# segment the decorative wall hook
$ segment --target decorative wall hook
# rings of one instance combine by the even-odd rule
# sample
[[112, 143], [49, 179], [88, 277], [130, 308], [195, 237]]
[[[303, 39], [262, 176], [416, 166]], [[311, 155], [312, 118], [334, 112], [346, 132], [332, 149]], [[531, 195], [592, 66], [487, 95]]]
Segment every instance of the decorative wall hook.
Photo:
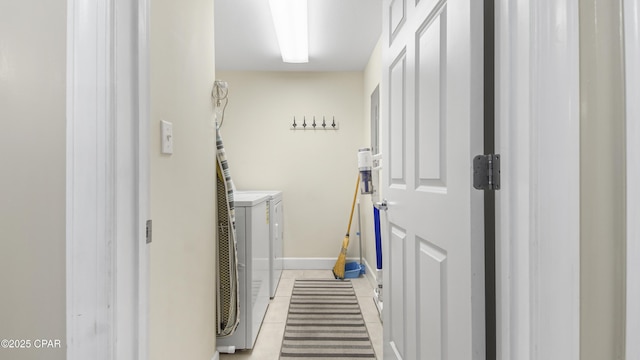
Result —
[[326, 116], [322, 115], [322, 123], [317, 122], [315, 114], [312, 116], [312, 120], [308, 125], [306, 121], [306, 116], [307, 115], [303, 116], [303, 120], [302, 124], [297, 123], [295, 115], [293, 118], [293, 123], [291, 123], [290, 128], [292, 130], [338, 130], [340, 125], [336, 121], [334, 115], [332, 118], [332, 122], [327, 124]]

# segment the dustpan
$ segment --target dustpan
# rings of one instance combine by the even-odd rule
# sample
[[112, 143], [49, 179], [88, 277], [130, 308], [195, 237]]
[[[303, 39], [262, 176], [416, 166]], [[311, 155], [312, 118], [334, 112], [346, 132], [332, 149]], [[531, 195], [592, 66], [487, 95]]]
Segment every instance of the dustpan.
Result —
[[365, 274], [365, 267], [364, 265], [357, 262], [350, 262], [345, 264], [345, 273], [344, 277], [347, 278], [357, 278], [361, 275]]

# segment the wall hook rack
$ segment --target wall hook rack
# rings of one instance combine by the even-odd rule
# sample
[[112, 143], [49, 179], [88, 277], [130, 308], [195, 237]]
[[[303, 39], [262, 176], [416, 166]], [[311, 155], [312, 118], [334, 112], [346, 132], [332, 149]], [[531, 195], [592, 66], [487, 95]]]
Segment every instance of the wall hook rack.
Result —
[[290, 130], [338, 130], [340, 125], [336, 121], [333, 115], [331, 123], [327, 123], [326, 116], [322, 115], [322, 123], [316, 122], [316, 117], [315, 115], [311, 117], [312, 121], [309, 123], [306, 122], [306, 116], [303, 116], [303, 120], [302, 124], [296, 123], [296, 116], [293, 117], [293, 121], [290, 125]]

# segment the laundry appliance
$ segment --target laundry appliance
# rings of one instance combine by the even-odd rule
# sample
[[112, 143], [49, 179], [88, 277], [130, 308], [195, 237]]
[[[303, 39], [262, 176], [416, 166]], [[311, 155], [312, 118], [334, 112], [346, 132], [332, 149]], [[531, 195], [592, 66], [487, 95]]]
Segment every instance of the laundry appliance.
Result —
[[233, 352], [237, 349], [252, 349], [254, 345], [269, 303], [270, 294], [269, 290], [270, 282], [269, 252], [270, 242], [270, 211], [269, 206], [270, 196], [262, 193], [252, 193], [234, 192], [236, 238], [237, 242], [238, 268], [239, 303], [240, 310], [239, 315], [240, 322], [235, 332], [229, 336], [217, 338], [217, 348], [223, 352]]
[[268, 204], [268, 220], [270, 228], [269, 247], [269, 294], [272, 299], [275, 295], [277, 288], [283, 269], [283, 242], [284, 236], [283, 195], [282, 191], [253, 190], [251, 191], [239, 191], [235, 194], [262, 194], [269, 197]]

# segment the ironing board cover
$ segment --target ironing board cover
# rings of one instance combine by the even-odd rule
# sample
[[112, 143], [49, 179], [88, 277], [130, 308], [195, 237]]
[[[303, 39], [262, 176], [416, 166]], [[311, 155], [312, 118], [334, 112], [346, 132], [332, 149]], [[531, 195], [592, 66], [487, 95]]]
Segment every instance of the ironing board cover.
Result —
[[237, 245], [235, 233], [235, 214], [234, 210], [233, 185], [219, 128], [216, 123], [216, 150], [217, 160], [216, 164], [217, 182], [217, 222], [218, 242], [217, 246], [218, 258], [218, 276], [217, 283], [218, 287], [217, 316], [217, 335], [221, 337], [228, 336], [234, 333], [239, 323], [239, 315], [240, 311], [237, 258]]

